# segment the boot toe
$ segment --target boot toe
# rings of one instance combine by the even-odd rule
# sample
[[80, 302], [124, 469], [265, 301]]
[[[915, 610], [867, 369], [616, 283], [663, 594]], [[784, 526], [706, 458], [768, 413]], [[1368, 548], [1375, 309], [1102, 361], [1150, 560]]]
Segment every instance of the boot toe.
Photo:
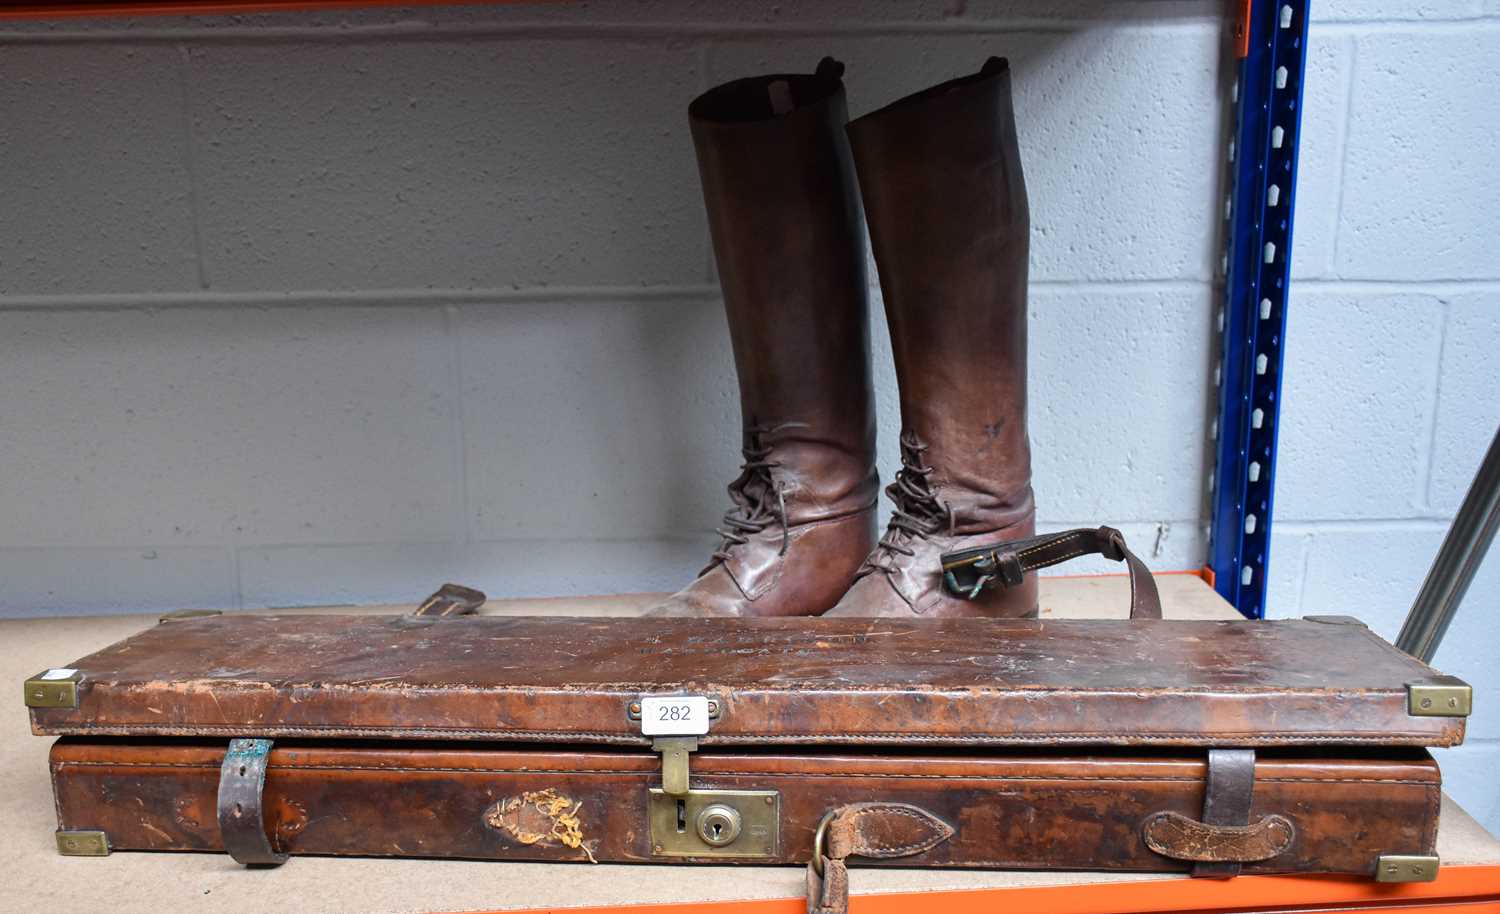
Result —
[[872, 573], [858, 579], [833, 608], [824, 613], [824, 617], [865, 618], [897, 618], [914, 616], [913, 610], [884, 575], [879, 573]]
[[742, 597], [735, 591], [730, 591], [715, 577], [723, 575], [722, 569], [715, 569], [679, 591], [647, 609], [644, 615], [651, 617], [675, 617], [682, 618], [705, 617], [728, 617], [744, 615]]

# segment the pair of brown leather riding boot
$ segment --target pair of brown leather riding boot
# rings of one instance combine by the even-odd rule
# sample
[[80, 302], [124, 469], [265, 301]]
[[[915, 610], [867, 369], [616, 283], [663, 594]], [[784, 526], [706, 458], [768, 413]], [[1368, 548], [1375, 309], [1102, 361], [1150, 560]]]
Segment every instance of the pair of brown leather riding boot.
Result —
[[[725, 517], [721, 546], [697, 579], [654, 611], [666, 615], [1027, 616], [1036, 614], [1035, 579], [960, 600], [943, 591], [940, 553], [1033, 536], [1034, 519], [1026, 404], [1026, 303], [1029, 220], [1006, 61], [992, 58], [978, 74], [943, 83], [848, 123], [841, 63], [826, 58], [812, 75], [770, 75], [729, 82], [698, 97], [689, 110], [740, 385], [745, 464], [728, 491], [735, 506]], [[876, 541], [878, 490], [861, 195], [891, 332], [901, 407], [900, 472], [886, 491], [895, 508], [884, 535]]]

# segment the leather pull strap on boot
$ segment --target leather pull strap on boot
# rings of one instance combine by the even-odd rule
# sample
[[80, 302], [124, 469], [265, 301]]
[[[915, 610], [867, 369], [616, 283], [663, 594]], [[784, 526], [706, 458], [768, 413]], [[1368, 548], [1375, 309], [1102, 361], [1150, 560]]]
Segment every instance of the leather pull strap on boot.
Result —
[[722, 543], [698, 579], [652, 612], [673, 615], [815, 615], [831, 607], [845, 591], [875, 540], [876, 475], [866, 280], [859, 207], [845, 131], [847, 117], [841, 64], [826, 57], [813, 74], [762, 76], [730, 82], [710, 90], [690, 104], [689, 115], [738, 375], [744, 433], [742, 474], [728, 487], [732, 506], [720, 531]]
[[940, 554], [974, 546], [1030, 537], [1035, 533], [1026, 401], [1026, 342], [1029, 215], [1012, 107], [1009, 66], [993, 57], [978, 74], [937, 85], [854, 121], [848, 128], [890, 329], [900, 396], [902, 470], [887, 491], [896, 508], [886, 533], [833, 613], [852, 616], [951, 615], [1031, 616], [1037, 612], [1034, 574], [1019, 586], [988, 590], [964, 601], [944, 592]]

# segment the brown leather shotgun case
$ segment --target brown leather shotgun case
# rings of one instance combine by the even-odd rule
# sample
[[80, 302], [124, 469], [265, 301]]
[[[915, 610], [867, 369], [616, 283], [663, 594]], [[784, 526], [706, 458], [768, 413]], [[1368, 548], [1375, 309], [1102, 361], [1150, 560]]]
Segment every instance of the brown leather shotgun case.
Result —
[[26, 683], [35, 733], [61, 735], [50, 755], [63, 852], [88, 854], [118, 849], [227, 851], [245, 863], [277, 863], [294, 853], [578, 861], [812, 863], [813, 893], [831, 909], [845, 888], [844, 859], [869, 864], [1249, 873], [1340, 872], [1403, 880], [1433, 877], [1440, 774], [1424, 748], [1461, 742], [1469, 688], [1396, 650], [1350, 618], [1263, 622], [1135, 621], [593, 618], [240, 615], [173, 620]]

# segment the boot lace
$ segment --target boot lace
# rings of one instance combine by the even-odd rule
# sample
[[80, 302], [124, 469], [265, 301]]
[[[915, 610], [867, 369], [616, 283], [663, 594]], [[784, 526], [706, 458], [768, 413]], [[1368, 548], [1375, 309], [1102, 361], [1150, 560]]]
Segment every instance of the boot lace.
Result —
[[886, 530], [873, 553], [865, 562], [865, 569], [890, 575], [899, 571], [900, 556], [911, 557], [916, 553], [908, 544], [915, 538], [925, 540], [945, 529], [951, 535], [956, 522], [953, 506], [938, 500], [929, 480], [934, 469], [925, 464], [924, 452], [929, 448], [914, 433], [903, 432], [900, 438], [902, 468], [885, 491], [894, 504], [894, 509]]
[[782, 540], [779, 555], [785, 555], [789, 545], [789, 529], [787, 524], [784, 489], [772, 471], [781, 464], [769, 458], [774, 446], [765, 443], [766, 437], [780, 430], [801, 423], [784, 423], [776, 426], [752, 425], [746, 428], [746, 442], [742, 450], [745, 459], [739, 477], [727, 487], [735, 506], [723, 516], [724, 526], [716, 529], [722, 540], [704, 572], [731, 558], [733, 549], [748, 542], [750, 536], [761, 532], [774, 523], [780, 523], [782, 530]]

